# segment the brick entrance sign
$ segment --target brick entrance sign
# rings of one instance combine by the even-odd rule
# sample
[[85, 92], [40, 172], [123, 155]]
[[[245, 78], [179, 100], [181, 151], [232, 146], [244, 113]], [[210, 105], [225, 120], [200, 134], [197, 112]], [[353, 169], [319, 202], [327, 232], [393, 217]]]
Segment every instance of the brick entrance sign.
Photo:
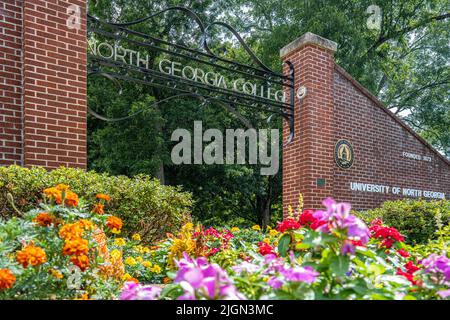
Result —
[[[377, 206], [385, 200], [404, 198], [442, 199], [450, 197], [450, 163], [427, 143], [388, 110], [373, 96], [340, 67], [334, 63], [333, 55], [337, 48], [336, 43], [308, 33], [281, 50], [281, 57], [295, 66], [297, 89], [302, 88], [295, 98], [295, 136], [293, 142], [283, 149], [283, 203], [285, 212], [288, 205], [296, 205], [299, 193], [303, 194], [306, 208], [320, 208], [322, 199], [331, 196], [340, 201], [350, 201], [356, 209], [365, 209]], [[41, 166], [52, 169], [60, 166], [86, 168], [86, 127], [87, 109], [86, 86], [87, 41], [86, 28], [86, 0], [1, 0], [0, 8], [0, 165], [18, 164], [24, 166]], [[285, 123], [283, 134], [285, 142], [290, 131]]]
[[61, 165], [86, 168], [86, 119], [87, 115], [86, 104], [86, 0], [1, 0], [0, 6], [0, 165], [16, 164], [26, 166], [40, 165], [49, 168], [55, 168]]
[[[292, 143], [283, 149], [283, 207], [285, 213], [288, 205], [295, 208], [298, 202], [299, 193], [303, 194], [306, 208], [321, 208], [323, 198], [331, 196], [339, 201], [351, 202], [354, 209], [365, 209], [377, 207], [384, 201], [405, 198], [439, 199], [450, 198], [450, 162], [405, 124], [339, 66], [334, 61], [333, 56], [338, 44], [308, 32], [300, 38], [283, 48], [280, 52], [282, 58], [293, 63], [296, 70], [296, 86], [306, 88], [306, 96], [295, 98], [295, 137]], [[289, 133], [286, 123], [282, 132], [285, 140]]]

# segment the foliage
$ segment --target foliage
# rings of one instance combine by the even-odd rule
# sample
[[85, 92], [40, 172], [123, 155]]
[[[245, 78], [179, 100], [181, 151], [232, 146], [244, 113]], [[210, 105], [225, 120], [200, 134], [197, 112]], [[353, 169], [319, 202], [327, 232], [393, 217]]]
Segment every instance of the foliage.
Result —
[[426, 244], [420, 244], [410, 248], [412, 250], [420, 255], [425, 256], [432, 254], [441, 254], [444, 252], [448, 252], [450, 247], [450, 224], [436, 231], [434, 239], [429, 239]]
[[96, 202], [95, 193], [107, 193], [112, 199], [106, 206], [109, 212], [120, 217], [125, 220], [124, 232], [130, 235], [138, 230], [144, 241], [148, 242], [163, 237], [166, 232], [175, 232], [185, 223], [190, 220], [189, 212], [192, 204], [191, 194], [181, 191], [180, 187], [163, 186], [156, 180], [144, 175], [140, 175], [130, 178], [123, 176], [111, 176], [105, 173], [99, 174], [92, 171], [87, 172], [77, 169], [61, 168], [48, 172], [42, 168], [35, 168], [29, 169], [16, 166], [0, 167], [0, 216], [7, 218], [20, 214], [14, 210], [7, 198], [8, 192], [15, 200], [15, 205], [20, 212], [27, 211], [40, 201], [42, 191], [46, 188], [63, 183], [69, 185], [72, 190], [83, 198], [88, 205]]
[[[95, 204], [89, 204], [73, 192], [67, 185], [60, 184], [55, 187], [45, 189], [43, 193], [43, 201], [35, 208], [20, 217], [13, 217], [8, 220], [0, 220], [0, 295], [0, 299], [115, 299], [124, 282], [131, 282], [161, 283], [165, 282], [167, 255], [167, 246], [163, 245], [150, 247], [143, 245], [141, 235], [137, 233], [128, 238], [122, 236], [123, 221], [117, 217], [96, 209], [99, 205], [106, 206], [115, 199], [105, 194], [94, 194]], [[75, 195], [79, 201], [73, 202], [67, 201], [67, 194]]]
[[[256, 227], [245, 232], [236, 228], [231, 229], [233, 236], [227, 245], [206, 259], [201, 253], [193, 251], [189, 256], [185, 251], [181, 258], [176, 261], [175, 272], [168, 272], [173, 282], [161, 291], [152, 286], [134, 285], [124, 288], [123, 292], [126, 299], [305, 299], [362, 299], [366, 300], [393, 299], [413, 300], [420, 299], [444, 299], [450, 297], [450, 261], [445, 250], [423, 255], [403, 242], [404, 238], [396, 229], [385, 225], [381, 220], [374, 220], [369, 227], [349, 212], [351, 206], [328, 199], [324, 202], [327, 210], [297, 212], [279, 224], [276, 230], [270, 228], [265, 233]], [[185, 234], [170, 238], [166, 241], [173, 247], [176, 239], [187, 239]], [[225, 229], [219, 229], [216, 234], [230, 232]], [[253, 240], [258, 236], [264, 239], [257, 243]], [[144, 295], [147, 291], [153, 293], [155, 289], [158, 294]], [[251, 241], [248, 233], [255, 233]]]
[[404, 236], [378, 219], [367, 225], [350, 213], [350, 205], [325, 199], [326, 210], [293, 212], [274, 229], [269, 227], [264, 231], [256, 225], [246, 231], [238, 228], [205, 228], [188, 222], [177, 235], [168, 234], [167, 238], [149, 246], [144, 246], [138, 233], [127, 238], [122, 235], [123, 221], [98, 208], [107, 208], [114, 198], [106, 194], [95, 194], [95, 203], [89, 204], [66, 185], [60, 184], [43, 190], [43, 201], [21, 217], [14, 217], [0, 223], [0, 299], [264, 299], [344, 299], [348, 300], [407, 299], [445, 299], [450, 297], [450, 260], [448, 256], [448, 227], [440, 227], [431, 251], [422, 246], [412, 247], [404, 244]]
[[60, 202], [55, 195], [48, 193], [44, 202], [37, 208], [26, 213], [23, 218], [14, 217], [7, 221], [0, 221], [0, 270], [10, 270], [15, 277], [8, 290], [0, 290], [0, 299], [71, 299], [92, 297], [99, 299], [112, 299], [121, 285], [121, 276], [123, 272], [123, 266], [122, 261], [110, 256], [106, 243], [106, 233], [112, 233], [111, 229], [107, 225], [107, 221], [113, 216], [105, 215], [92, 215], [84, 209], [86, 204], [82, 201], [73, 205], [66, 204], [64, 195], [69, 189], [62, 189], [60, 184], [57, 189], [62, 200], [62, 204], [56, 205], [55, 201]]
[[435, 201], [415, 200], [407, 200], [387, 201], [379, 208], [356, 214], [367, 222], [379, 217], [388, 224], [398, 229], [407, 238], [407, 242], [413, 244], [426, 244], [428, 239], [432, 239], [440, 225], [445, 226], [450, 223], [450, 201], [446, 200]]

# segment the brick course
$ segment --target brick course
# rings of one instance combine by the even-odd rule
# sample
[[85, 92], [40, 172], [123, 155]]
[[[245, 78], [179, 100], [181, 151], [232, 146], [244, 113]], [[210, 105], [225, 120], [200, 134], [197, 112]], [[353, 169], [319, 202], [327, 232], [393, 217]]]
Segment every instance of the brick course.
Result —
[[[385, 185], [392, 187], [409, 188], [431, 191], [444, 192], [450, 199], [450, 162], [440, 154], [384, 106], [344, 70], [333, 62], [334, 43], [314, 35], [308, 35], [282, 49], [283, 59], [294, 64], [296, 72], [296, 90], [300, 86], [307, 87], [307, 95], [302, 101], [295, 97], [295, 137], [293, 142], [283, 149], [283, 211], [286, 215], [288, 205], [296, 207], [299, 193], [303, 193], [305, 208], [321, 208], [323, 199], [330, 196], [339, 201], [351, 202], [354, 208], [360, 210], [377, 207], [384, 201], [404, 198], [402, 196], [350, 190], [350, 182]], [[334, 161], [334, 146], [339, 139], [345, 139], [351, 142], [355, 153], [355, 159], [352, 167], [348, 169], [339, 168]], [[432, 157], [432, 163], [402, 157], [403, 152], [407, 152]], [[283, 128], [284, 142], [290, 133], [286, 122]], [[316, 182], [318, 178], [325, 179], [325, 186], [319, 187]]]
[[0, 2], [0, 165], [15, 164], [22, 165], [23, 143], [22, 130], [23, 126], [22, 93], [23, 95], [22, 82], [22, 48], [23, 12], [22, 1], [12, 0], [8, 0]]
[[[3, 72], [6, 65], [12, 65], [13, 70], [8, 70], [6, 88], [1, 87], [3, 94], [0, 119], [2, 120], [0, 152], [0, 165], [19, 164], [26, 166], [40, 165], [50, 169], [62, 166], [86, 168], [86, 123], [87, 111], [86, 88], [86, 0], [51, 0], [47, 1], [31, 0], [24, 1], [14, 0], [6, 0], [6, 10], [16, 10], [16, 17], [7, 31], [12, 37], [12, 42], [16, 47], [7, 44], [8, 48], [17, 48], [14, 52], [6, 53], [7, 62], [1, 63]], [[79, 29], [69, 29], [66, 24], [68, 16], [67, 10], [70, 5], [78, 5], [81, 10], [81, 24]], [[15, 117], [15, 121], [4, 121], [7, 115]], [[14, 150], [5, 147], [16, 145]]]

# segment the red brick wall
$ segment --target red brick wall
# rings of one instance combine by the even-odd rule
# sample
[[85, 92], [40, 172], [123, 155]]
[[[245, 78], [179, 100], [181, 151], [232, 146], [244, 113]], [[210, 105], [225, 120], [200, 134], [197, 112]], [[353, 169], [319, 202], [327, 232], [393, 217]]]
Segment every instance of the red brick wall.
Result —
[[[295, 65], [296, 79], [296, 87], [305, 86], [307, 90], [306, 97], [301, 101], [295, 97], [295, 134], [294, 141], [283, 149], [283, 211], [286, 215], [288, 205], [296, 208], [299, 193], [303, 193], [305, 208], [321, 208], [323, 199], [330, 196], [340, 201], [351, 202], [354, 209], [365, 209], [377, 207], [386, 200], [406, 198], [402, 195], [393, 195], [391, 188], [389, 194], [385, 194], [362, 191], [353, 191], [349, 188], [351, 182], [415, 189], [446, 193], [446, 198], [450, 198], [450, 163], [385, 107], [380, 102], [333, 61], [333, 50], [336, 44], [314, 35], [293, 43], [282, 49], [282, 52], [290, 52], [282, 57]], [[342, 169], [334, 162], [334, 146], [339, 139], [346, 139], [352, 144], [355, 155], [353, 166], [348, 169]], [[433, 158], [431, 162], [407, 158], [403, 156], [403, 151]], [[289, 134], [288, 126], [285, 122], [283, 130], [284, 142]], [[317, 187], [317, 179], [325, 179], [325, 186]], [[288, 68], [283, 71], [288, 74]]]
[[[445, 198], [450, 198], [450, 164], [421, 138], [389, 111], [374, 97], [341, 68], [336, 66], [334, 74], [334, 116], [335, 140], [346, 139], [352, 143], [355, 155], [355, 159], [352, 167], [348, 169], [342, 169], [334, 165], [334, 180], [332, 196], [338, 200], [351, 202], [353, 207], [357, 209], [366, 209], [379, 206], [383, 201], [406, 198], [402, 195], [384, 194], [350, 190], [350, 182], [356, 182], [367, 183], [447, 193]], [[431, 162], [403, 157], [403, 151], [419, 155], [431, 157]]]
[[[333, 120], [333, 52], [315, 45], [308, 44], [284, 58], [294, 64], [296, 72], [296, 90], [301, 86], [307, 87], [307, 95], [301, 102], [296, 96], [295, 101], [295, 136], [291, 144], [283, 148], [283, 207], [285, 213], [288, 204], [295, 208], [298, 202], [299, 193], [302, 193], [306, 205], [311, 206], [319, 203], [332, 192], [334, 174], [333, 169], [333, 159], [332, 146], [334, 137]], [[325, 179], [325, 186], [317, 187], [317, 178]], [[285, 123], [283, 135], [285, 143], [289, 132]], [[289, 72], [286, 68], [285, 73]]]
[[[21, 14], [21, 20], [16, 21], [14, 28], [22, 27], [22, 51], [17, 50], [18, 63], [22, 69], [22, 75], [18, 70], [16, 75], [22, 82], [22, 87], [15, 98], [7, 100], [9, 108], [15, 108], [17, 117], [23, 118], [16, 127], [23, 137], [23, 151], [17, 148], [14, 152], [17, 158], [22, 158], [21, 164], [25, 166], [39, 165], [48, 168], [55, 168], [61, 165], [73, 167], [86, 167], [86, 118], [87, 114], [86, 99], [86, 0], [52, 0], [44, 1], [36, 0], [18, 1], [6, 0], [7, 4], [15, 4]], [[81, 22], [79, 30], [67, 28], [68, 10], [69, 5], [78, 5], [81, 10]], [[11, 143], [11, 137], [2, 138], [2, 143]], [[0, 148], [1, 155], [5, 158], [8, 154]], [[8, 83], [8, 91], [14, 90], [13, 85]], [[19, 163], [15, 161], [5, 161], [1, 164]], [[11, 126], [12, 121], [8, 121], [6, 127]]]
[[22, 8], [23, 0], [3, 0], [0, 4], [0, 165], [15, 164], [22, 165], [22, 120], [23, 116], [22, 109], [22, 29], [22, 22], [23, 12]]

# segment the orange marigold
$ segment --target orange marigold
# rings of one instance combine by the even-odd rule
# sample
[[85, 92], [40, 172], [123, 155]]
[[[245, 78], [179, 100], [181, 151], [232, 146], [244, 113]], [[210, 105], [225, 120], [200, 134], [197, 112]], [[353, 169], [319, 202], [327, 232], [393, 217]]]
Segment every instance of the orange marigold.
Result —
[[12, 287], [16, 280], [16, 278], [12, 272], [8, 269], [4, 268], [6, 269], [0, 269], [0, 290], [9, 289]]
[[46, 227], [56, 223], [56, 221], [54, 216], [49, 214], [50, 213], [42, 212], [44, 213], [39, 213], [32, 221], [43, 227]]
[[64, 202], [66, 205], [74, 207], [78, 206], [79, 199], [77, 194], [71, 191], [70, 190], [68, 185], [60, 184], [55, 187], [44, 189], [43, 193], [44, 193], [46, 197], [55, 200], [57, 204], [61, 204], [62, 202], [62, 195], [64, 191], [64, 198], [65, 196]]
[[78, 205], [79, 199], [77, 194], [69, 190], [67, 191], [66, 192], [64, 201], [67, 206], [77, 207]]
[[80, 255], [85, 255], [88, 253], [89, 249], [88, 244], [88, 240], [82, 239], [83, 238], [80, 238], [76, 239], [66, 240], [63, 249], [63, 254], [72, 256], [73, 255], [79, 256]]
[[79, 267], [81, 271], [85, 271], [89, 266], [89, 260], [88, 256], [83, 254], [83, 255], [72, 256], [70, 257], [70, 261], [75, 265]]
[[61, 203], [61, 191], [56, 188], [52, 187], [53, 188], [48, 188], [43, 190], [44, 195], [48, 198], [55, 200], [57, 203]]
[[117, 217], [113, 216], [109, 216], [106, 222], [106, 226], [112, 230], [121, 230], [123, 223], [121, 219]]
[[18, 263], [22, 264], [23, 267], [26, 268], [30, 265], [35, 266], [45, 263], [47, 259], [45, 251], [41, 248], [33, 245], [34, 244], [31, 244], [26, 246], [21, 250], [16, 253], [16, 259]]
[[78, 223], [70, 223], [62, 226], [59, 231], [59, 236], [63, 239], [67, 240], [80, 238], [84, 235], [83, 226]]
[[99, 203], [97, 204], [95, 204], [92, 210], [93, 213], [100, 214], [100, 215], [104, 213], [104, 205]]
[[97, 193], [96, 198], [107, 201], [108, 203], [111, 199], [108, 195], [104, 194], [98, 194]]

